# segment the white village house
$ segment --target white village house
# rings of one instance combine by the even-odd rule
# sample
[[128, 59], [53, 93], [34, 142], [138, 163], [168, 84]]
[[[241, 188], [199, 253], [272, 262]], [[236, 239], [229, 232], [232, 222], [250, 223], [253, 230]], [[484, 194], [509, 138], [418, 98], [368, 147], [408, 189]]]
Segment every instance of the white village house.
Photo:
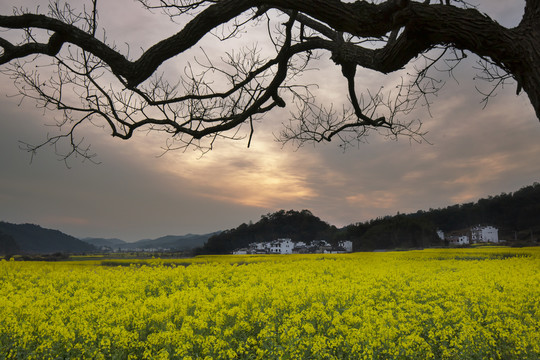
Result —
[[270, 253], [279, 254], [292, 254], [294, 246], [294, 244], [291, 239], [279, 239], [270, 243]]
[[465, 230], [453, 232], [449, 235], [445, 235], [441, 230], [437, 231], [440, 238], [444, 240], [448, 240], [449, 244], [454, 245], [463, 245], [477, 243], [499, 243], [498, 229], [492, 226], [486, 226], [478, 225]]
[[[294, 242], [288, 238], [283, 238], [267, 242], [252, 243], [246, 248], [235, 249], [232, 253], [236, 255], [253, 254], [289, 254], [298, 253], [302, 254], [313, 253], [344, 253], [353, 251], [353, 244], [351, 240], [339, 241], [337, 247], [333, 246], [325, 240], [314, 240], [309, 244], [302, 242]], [[486, 226], [479, 225], [460, 231], [455, 231], [445, 235], [441, 230], [437, 231], [438, 236], [443, 240], [447, 240], [450, 245], [467, 245], [473, 243], [499, 243], [498, 229], [492, 226]]]
[[234, 250], [233, 254], [237, 255], [254, 254], [282, 254], [305, 253], [339, 253], [352, 252], [353, 248], [352, 241], [341, 241], [338, 243], [338, 247], [334, 247], [325, 240], [320, 240], [312, 241], [309, 245], [304, 242], [294, 242], [288, 238], [282, 238], [269, 242], [251, 243], [248, 248], [242, 248]]
[[352, 241], [348, 240], [338, 241], [338, 246], [342, 248], [347, 252], [352, 252], [353, 250], [353, 245]]
[[498, 230], [492, 226], [481, 226], [479, 225], [471, 228], [471, 241], [474, 243], [483, 242], [498, 243], [499, 241], [498, 234]]
[[251, 243], [248, 248], [243, 248], [237, 249], [232, 253], [237, 255], [246, 254], [291, 254], [296, 244], [290, 240], [292, 239], [279, 239], [269, 242]]
[[453, 245], [465, 245], [470, 243], [469, 238], [467, 235], [452, 235], [447, 237], [448, 242]]

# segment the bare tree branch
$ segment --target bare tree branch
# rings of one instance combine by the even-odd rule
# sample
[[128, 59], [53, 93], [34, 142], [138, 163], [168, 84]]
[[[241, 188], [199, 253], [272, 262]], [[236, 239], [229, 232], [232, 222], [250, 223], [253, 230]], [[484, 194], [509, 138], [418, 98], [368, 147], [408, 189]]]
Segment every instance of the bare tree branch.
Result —
[[[179, 31], [149, 47], [136, 60], [109, 44], [106, 37], [99, 39], [99, 5], [93, 0], [89, 6], [77, 11], [68, 4], [51, 3], [47, 15], [18, 10], [12, 15], [0, 15], [0, 28], [5, 32], [22, 30], [25, 36], [17, 43], [7, 36], [0, 38], [0, 71], [11, 78], [22, 97], [29, 98], [45, 109], [61, 111], [62, 119], [57, 125], [70, 128], [60, 136], [49, 138], [46, 143], [53, 144], [68, 138], [74, 154], [90, 158], [89, 150], [76, 140], [75, 132], [81, 125], [89, 122], [107, 128], [114, 137], [129, 139], [139, 130], [163, 132], [170, 136], [164, 150], [195, 146], [205, 151], [212, 147], [217, 138], [246, 139], [251, 145], [256, 123], [275, 108], [289, 106], [292, 116], [278, 137], [283, 142], [329, 141], [338, 138], [346, 144], [361, 140], [374, 130], [390, 137], [405, 136], [422, 141], [421, 121], [407, 117], [419, 105], [429, 105], [444, 83], [437, 74], [445, 71], [452, 77], [455, 68], [469, 52], [481, 58], [478, 77], [494, 86], [489, 90], [481, 90], [485, 102], [494, 95], [497, 88], [512, 78], [527, 94], [540, 119], [540, 70], [536, 65], [540, 60], [540, 22], [538, 0], [526, 0], [524, 17], [518, 27], [507, 30], [464, 0], [442, 1], [389, 0], [375, 3], [365, 1], [345, 2], [335, 0], [138, 0], [149, 11], [162, 11], [179, 25]], [[266, 48], [253, 44], [232, 48], [217, 56], [201, 50], [202, 55], [186, 63], [183, 73], [171, 77], [161, 73], [163, 63], [187, 56], [210, 33], [223, 42], [232, 42], [244, 32], [257, 26], [266, 27]], [[319, 104], [302, 75], [323, 59], [322, 54], [328, 54], [343, 76], [343, 105]], [[362, 84], [358, 73], [363, 68], [386, 74], [400, 70], [414, 62], [417, 71], [391, 91], [369, 90], [357, 93]]]

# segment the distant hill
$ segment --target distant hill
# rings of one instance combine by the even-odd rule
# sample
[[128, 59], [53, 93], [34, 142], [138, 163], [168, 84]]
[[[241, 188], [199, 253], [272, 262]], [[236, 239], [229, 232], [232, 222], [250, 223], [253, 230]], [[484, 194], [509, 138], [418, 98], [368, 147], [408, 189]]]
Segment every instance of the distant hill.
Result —
[[108, 247], [114, 250], [119, 249], [123, 250], [144, 249], [167, 249], [181, 251], [191, 250], [198, 247], [202, 247], [208, 238], [219, 233], [218, 231], [214, 233], [198, 235], [197, 234], [177, 235], [169, 235], [153, 239], [144, 239], [134, 242], [126, 242], [120, 239], [92, 238], [84, 238], [83, 241], [101, 248], [102, 247]]
[[7, 255], [16, 254], [20, 253], [20, 249], [13, 237], [0, 231], [0, 255]]
[[201, 253], [220, 254], [224, 254], [232, 252], [235, 248], [247, 247], [249, 243], [258, 242], [266, 242], [281, 238], [290, 238], [296, 241], [303, 241], [308, 243], [314, 240], [331, 239], [337, 229], [315, 216], [308, 210], [297, 211], [291, 210], [288, 211], [282, 210], [272, 214], [263, 215], [257, 223], [253, 224], [243, 224], [236, 228], [222, 232], [220, 234], [210, 237], [202, 249]]
[[4, 222], [0, 222], [0, 232], [7, 241], [1, 243], [8, 244], [9, 240], [6, 235], [12, 239], [18, 248], [17, 253], [24, 254], [50, 254], [59, 252], [66, 253], [78, 253], [96, 251], [95, 247], [72, 236], [63, 233], [57, 230], [46, 229], [34, 224], [15, 224]]
[[504, 240], [510, 245], [538, 245], [540, 237], [540, 183], [535, 183], [512, 193], [506, 193], [481, 199], [476, 202], [464, 203], [427, 211], [420, 210], [415, 213], [383, 217], [366, 222], [350, 225], [341, 231], [341, 235], [353, 241], [355, 250], [362, 249], [430, 246], [436, 240], [432, 233], [437, 229], [447, 232], [469, 228], [476, 225], [491, 225], [499, 229], [499, 239]]
[[254, 242], [265, 242], [280, 238], [287, 238], [308, 243], [314, 240], [326, 240], [334, 244], [341, 240], [352, 240], [354, 251], [376, 249], [419, 248], [437, 245], [442, 246], [436, 234], [437, 228], [446, 232], [462, 229], [481, 224], [494, 226], [499, 229], [499, 239], [507, 240], [509, 245], [538, 245], [540, 237], [540, 183], [535, 183], [512, 193], [506, 193], [469, 203], [449, 206], [441, 209], [420, 210], [415, 213], [381, 217], [370, 221], [355, 223], [340, 229], [327, 223], [315, 216], [308, 210], [297, 211], [291, 210], [282, 210], [272, 214], [263, 215], [257, 223], [242, 224], [236, 228], [220, 232], [201, 235], [188, 234], [180, 236], [170, 235], [154, 239], [145, 239], [130, 243], [117, 239], [87, 238], [83, 241], [55, 230], [45, 229], [37, 225], [28, 224], [16, 225], [0, 221], [0, 254], [47, 254], [59, 252], [76, 253], [95, 251], [97, 247], [107, 246], [113, 249], [166, 249], [183, 251], [201, 248], [197, 253], [225, 254]]
[[125, 241], [120, 239], [114, 238], [82, 238], [81, 240], [97, 247], [108, 247], [113, 248], [113, 249], [126, 243]]
[[469, 227], [480, 224], [493, 225], [499, 229], [499, 238], [511, 241], [524, 241], [535, 242], [540, 236], [540, 183], [535, 182], [533, 185], [524, 187], [512, 193], [506, 193], [481, 199], [476, 202], [454, 205], [440, 209], [431, 209], [427, 211], [419, 211], [408, 216], [423, 219], [432, 223], [445, 232]]
[[435, 233], [439, 229], [446, 232], [468, 228], [477, 225], [492, 225], [499, 229], [499, 239], [508, 241], [509, 246], [540, 245], [540, 182], [511, 193], [506, 193], [469, 203], [450, 206], [443, 208], [426, 211], [420, 210], [415, 213], [381, 217], [364, 222], [355, 223], [339, 229], [326, 223], [307, 210], [297, 211], [281, 211], [263, 216], [257, 223], [244, 224], [211, 237], [202, 249], [200, 253], [217, 254], [229, 253], [235, 249], [245, 247], [254, 242], [264, 242], [282, 238], [290, 238], [294, 241], [308, 242], [322, 239], [335, 243], [340, 240], [351, 240], [355, 251], [376, 249], [419, 248], [445, 245]]
[[182, 251], [189, 250], [203, 246], [208, 239], [212, 236], [219, 233], [211, 233], [209, 234], [201, 234], [203, 235], [189, 234], [180, 236], [178, 235], [169, 235], [154, 239], [145, 239], [130, 243], [123, 244], [119, 247], [123, 249], [133, 249], [138, 248], [143, 249], [158, 248]]

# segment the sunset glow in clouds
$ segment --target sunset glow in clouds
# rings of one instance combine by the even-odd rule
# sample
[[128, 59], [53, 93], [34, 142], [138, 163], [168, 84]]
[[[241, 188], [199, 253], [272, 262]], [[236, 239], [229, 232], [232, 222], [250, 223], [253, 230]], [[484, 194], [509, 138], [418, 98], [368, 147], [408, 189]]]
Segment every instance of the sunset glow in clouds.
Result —
[[[132, 240], [169, 234], [203, 233], [235, 227], [244, 222], [257, 221], [261, 215], [283, 209], [308, 209], [328, 223], [340, 226], [381, 216], [447, 206], [515, 190], [539, 180], [540, 176], [540, 125], [525, 94], [515, 96], [515, 84], [507, 84], [483, 109], [482, 96], [475, 88], [487, 89], [490, 85], [475, 78], [475, 57], [471, 57], [454, 72], [455, 79], [443, 72], [439, 76], [447, 83], [431, 106], [432, 118], [423, 106], [410, 116], [423, 119], [427, 142], [418, 143], [402, 137], [397, 142], [372, 133], [366, 142], [343, 152], [336, 142], [296, 147], [290, 143], [284, 146], [274, 140], [292, 109], [271, 112], [256, 124], [251, 146], [247, 148], [247, 139], [236, 142], [218, 138], [213, 150], [202, 156], [198, 151], [172, 151], [160, 156], [167, 137], [142, 131], [129, 141], [114, 139], [102, 129], [88, 125], [81, 134], [98, 154], [99, 165], [73, 159], [69, 161], [70, 170], [55, 156], [53, 147], [42, 149], [29, 165], [30, 156], [19, 149], [19, 140], [39, 144], [53, 128], [42, 126], [54, 122], [54, 114], [36, 109], [32, 101], [26, 100], [18, 107], [18, 98], [6, 97], [15, 93], [12, 82], [3, 76], [0, 83], [0, 220], [20, 223], [29, 222], [61, 230], [75, 236], [117, 237]], [[179, 27], [158, 14], [149, 14], [132, 1], [99, 2], [101, 25], [107, 29], [107, 37], [121, 48], [126, 41], [134, 53], [178, 31]], [[346, 83], [327, 54], [322, 54], [319, 69], [308, 72], [304, 81], [320, 85], [315, 91], [319, 102], [340, 108]], [[484, 1], [479, 8], [506, 26], [516, 25], [523, 11], [524, 2]], [[388, 89], [411, 69], [385, 78], [370, 71], [357, 69], [357, 91]], [[165, 70], [181, 71], [186, 62], [173, 59], [164, 65]], [[12, 5], [5, 1], [0, 7], [0, 14], [10, 14]], [[210, 42], [211, 52], [228, 51], [215, 42]], [[257, 34], [247, 32], [243, 41], [257, 42]], [[38, 5], [34, 0], [15, 4], [33, 9]], [[70, 1], [71, 6], [82, 8], [83, 1]]]

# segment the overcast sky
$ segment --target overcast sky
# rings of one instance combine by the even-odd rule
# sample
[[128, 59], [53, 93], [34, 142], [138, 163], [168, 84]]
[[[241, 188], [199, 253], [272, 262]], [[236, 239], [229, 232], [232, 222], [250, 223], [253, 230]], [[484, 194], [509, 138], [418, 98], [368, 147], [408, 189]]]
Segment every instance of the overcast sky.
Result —
[[[85, 127], [84, 136], [98, 155], [98, 165], [76, 159], [69, 160], [70, 169], [60, 161], [52, 148], [45, 148], [36, 155], [31, 163], [29, 154], [19, 149], [19, 140], [32, 143], [45, 139], [55, 115], [36, 108], [30, 100], [18, 105], [18, 99], [6, 96], [15, 92], [8, 78], [0, 77], [0, 220], [17, 223], [33, 223], [56, 229], [77, 237], [116, 237], [131, 241], [171, 234], [204, 233], [233, 228], [244, 222], [257, 221], [261, 215], [282, 209], [309, 210], [332, 225], [341, 226], [382, 216], [448, 206], [506, 192], [512, 192], [540, 180], [540, 124], [527, 97], [515, 95], [515, 84], [508, 84], [483, 110], [482, 97], [475, 87], [489, 89], [489, 85], [474, 79], [474, 61], [461, 66], [455, 73], [455, 80], [441, 74], [447, 84], [431, 107], [432, 118], [423, 107], [414, 115], [423, 120], [429, 142], [416, 143], [404, 138], [395, 142], [373, 134], [366, 143], [343, 152], [335, 142], [297, 148], [276, 143], [273, 134], [280, 131], [285, 112], [269, 113], [256, 128], [251, 147], [247, 148], [246, 141], [233, 142], [219, 141], [213, 150], [202, 157], [197, 151], [171, 152], [159, 157], [165, 138], [140, 132], [130, 141], [115, 140], [101, 128]], [[147, 47], [154, 41], [172, 34], [179, 29], [158, 16], [150, 17], [135, 2], [124, 0], [100, 4], [102, 25], [108, 28], [108, 38], [118, 44], [138, 40], [131, 48]], [[325, 103], [335, 102], [334, 94], [346, 85], [326, 54], [322, 56], [324, 62], [320, 71], [311, 72], [309, 80], [320, 84], [319, 101]], [[479, 8], [507, 27], [516, 25], [523, 11], [524, 1], [488, 0]], [[382, 78], [371, 72], [357, 71], [357, 91], [392, 83], [396, 78]], [[0, 3], [0, 14], [12, 13], [8, 0]], [[244, 38], [251, 39], [257, 34], [247, 33]], [[74, 6], [82, 1], [69, 1]]]

